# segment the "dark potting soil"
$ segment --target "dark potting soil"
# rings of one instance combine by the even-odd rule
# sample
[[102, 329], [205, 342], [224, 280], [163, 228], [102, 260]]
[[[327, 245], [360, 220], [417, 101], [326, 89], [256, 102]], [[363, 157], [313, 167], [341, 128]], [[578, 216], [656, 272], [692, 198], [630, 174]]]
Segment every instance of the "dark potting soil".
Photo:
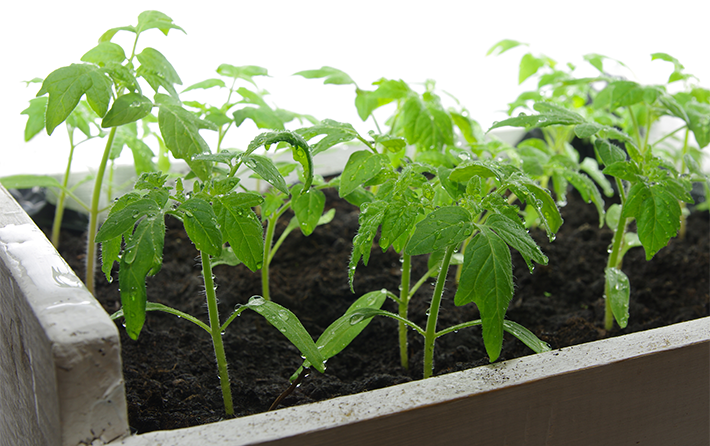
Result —
[[[532, 275], [520, 256], [513, 250], [515, 293], [506, 317], [526, 326], [555, 349], [710, 315], [710, 224], [707, 211], [690, 214], [686, 239], [675, 238], [648, 263], [641, 248], [632, 249], [625, 257], [623, 268], [631, 283], [630, 321], [626, 329], [603, 330], [604, 269], [612, 234], [607, 228], [599, 229], [596, 210], [572, 192], [569, 204], [561, 209], [565, 222], [552, 244], [541, 230], [530, 231], [550, 260], [547, 266], [538, 265]], [[210, 336], [194, 324], [165, 313], [150, 312], [138, 341], [129, 339], [119, 322], [130, 424], [137, 433], [190, 426], [217, 421], [225, 417]], [[270, 267], [272, 299], [295, 313], [315, 339], [357, 298], [364, 293], [385, 288], [396, 293], [401, 279], [399, 254], [374, 248], [368, 267], [359, 265], [355, 278], [355, 295], [348, 288], [347, 266], [358, 223], [358, 208], [338, 199], [335, 191], [326, 191], [328, 208], [336, 208], [335, 220], [306, 237], [296, 231], [287, 238]], [[376, 317], [350, 346], [328, 362], [325, 375], [313, 371], [294, 392], [284, 399], [282, 406], [291, 406], [393, 385], [422, 378], [422, 337], [409, 331], [410, 370], [400, 367], [396, 320]], [[248, 310], [227, 329], [224, 338], [235, 409], [239, 417], [265, 411], [289, 385], [289, 378], [302, 362], [299, 351], [262, 317]], [[169, 305], [208, 321], [197, 252], [176, 219], [168, 217], [163, 269], [147, 280], [149, 300]], [[437, 339], [435, 354], [435, 374], [442, 374], [488, 363], [479, 328], [468, 328]], [[260, 274], [241, 267], [218, 266], [214, 269], [222, 321], [238, 305], [261, 293]], [[454, 307], [453, 271], [451, 267], [438, 324], [439, 329], [479, 317], [475, 304]], [[59, 249], [81, 278], [84, 267], [84, 236], [65, 232]], [[110, 314], [120, 308], [118, 282], [108, 283], [100, 272], [96, 274], [97, 297]], [[425, 313], [433, 287], [427, 283], [413, 296], [409, 318], [424, 327]], [[507, 333], [499, 361], [532, 354], [532, 351]], [[412, 285], [426, 272], [426, 255], [413, 259]], [[283, 215], [277, 236], [291, 216]], [[396, 307], [390, 300], [383, 308], [396, 312]]]

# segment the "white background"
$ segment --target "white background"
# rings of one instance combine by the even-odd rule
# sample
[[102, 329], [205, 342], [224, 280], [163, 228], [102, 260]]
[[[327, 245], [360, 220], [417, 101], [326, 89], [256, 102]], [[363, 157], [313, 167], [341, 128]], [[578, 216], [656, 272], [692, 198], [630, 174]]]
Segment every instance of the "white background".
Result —
[[[329, 65], [347, 72], [364, 89], [381, 77], [402, 79], [411, 84], [436, 79], [437, 87], [457, 96], [484, 128], [505, 116], [500, 111], [522, 91], [535, 87], [530, 81], [517, 86], [517, 66], [526, 49], [518, 48], [500, 56], [484, 56], [491, 46], [504, 38], [530, 43], [529, 52], [582, 66], [582, 55], [595, 52], [623, 61], [634, 71], [619, 73], [643, 83], [664, 83], [673, 69], [670, 63], [651, 60], [650, 53], [665, 52], [675, 57], [707, 87], [710, 80], [708, 22], [710, 15], [710, 0], [678, 0], [671, 2], [606, 1], [585, 2], [565, 1], [390, 1], [386, 0], [334, 1], [147, 1], [125, 0], [116, 3], [96, 1], [28, 1], [3, 4], [0, 31], [3, 53], [1, 76], [2, 99], [0, 123], [3, 136], [0, 151], [0, 174], [63, 172], [68, 146], [63, 124], [49, 137], [43, 132], [28, 144], [22, 140], [26, 117], [19, 114], [39, 89], [38, 83], [26, 87], [22, 81], [46, 76], [54, 69], [74, 63], [97, 43], [99, 36], [109, 28], [136, 24], [138, 13], [153, 8], [170, 16], [187, 34], [172, 29], [167, 37], [153, 29], [140, 37], [138, 52], [147, 45], [156, 48], [169, 59], [183, 80], [183, 87], [217, 75], [214, 70], [222, 63], [264, 66], [272, 77], [257, 82], [271, 93], [270, 102], [287, 110], [349, 122], [364, 132], [373, 127], [356, 117], [353, 86], [322, 85], [321, 81], [290, 76], [295, 72]], [[74, 167], [79, 171], [99, 162], [102, 145], [80, 145]], [[245, 124], [231, 145], [241, 146], [258, 134], [258, 130]], [[114, 39], [130, 52], [131, 35], [123, 32]]]

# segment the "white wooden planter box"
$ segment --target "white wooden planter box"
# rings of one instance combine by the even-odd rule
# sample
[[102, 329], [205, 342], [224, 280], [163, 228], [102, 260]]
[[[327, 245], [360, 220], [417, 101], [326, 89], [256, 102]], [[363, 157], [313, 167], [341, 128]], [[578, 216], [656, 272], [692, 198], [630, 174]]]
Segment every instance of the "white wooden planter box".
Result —
[[710, 317], [653, 330], [585, 344], [351, 396], [191, 428], [129, 436], [118, 332], [113, 322], [6, 190], [0, 186], [0, 446], [77, 445], [231, 445], [254, 444], [302, 445], [478, 444], [483, 445], [710, 445]]

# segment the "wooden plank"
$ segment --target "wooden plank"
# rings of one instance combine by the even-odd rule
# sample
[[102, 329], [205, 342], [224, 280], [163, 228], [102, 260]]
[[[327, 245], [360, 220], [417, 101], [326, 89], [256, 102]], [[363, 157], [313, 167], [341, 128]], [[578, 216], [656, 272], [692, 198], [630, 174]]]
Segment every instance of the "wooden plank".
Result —
[[252, 444], [289, 446], [302, 445], [386, 445], [397, 444], [426, 445], [448, 443], [492, 445], [674, 445], [708, 445], [708, 420], [710, 416], [710, 317], [688, 322], [562, 349], [364, 393], [187, 429], [154, 432], [125, 439], [120, 444], [127, 446], [145, 446], [154, 444], [231, 446]]
[[520, 385], [345, 426], [341, 428], [310, 433], [293, 438], [263, 443], [267, 445], [387, 445], [395, 444], [428, 445], [447, 443], [473, 445], [504, 445], [595, 446], [607, 444], [659, 446], [710, 445], [710, 391], [709, 384], [710, 344], [703, 343], [570, 373]]
[[116, 326], [47, 239], [4, 188], [0, 186], [0, 318], [0, 413], [0, 444], [18, 446], [91, 444], [95, 440], [108, 442], [128, 433], [126, 405], [121, 365], [119, 335]]

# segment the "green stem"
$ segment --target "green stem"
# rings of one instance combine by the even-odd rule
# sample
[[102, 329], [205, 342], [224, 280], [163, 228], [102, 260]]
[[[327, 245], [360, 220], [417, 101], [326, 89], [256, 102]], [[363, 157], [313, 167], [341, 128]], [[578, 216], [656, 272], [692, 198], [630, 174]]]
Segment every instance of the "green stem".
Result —
[[643, 156], [645, 153], [645, 148], [642, 144], [642, 139], [640, 133], [640, 129], [634, 112], [631, 106], [628, 110], [631, 118], [631, 119], [635, 132], [635, 137], [637, 146], [638, 146], [641, 153]]
[[687, 131], [687, 125], [684, 124], [684, 125], [676, 129], [660, 138], [653, 143], [654, 146], [658, 145], [661, 142], [670, 137], [679, 131], [685, 128]]
[[229, 416], [234, 416], [234, 411], [231, 393], [226, 356], [223, 344], [215, 288], [212, 276], [212, 270], [209, 255], [201, 251], [200, 255], [202, 262], [202, 272], [205, 288], [211, 334], [213, 344], [218, 368], [218, 372], [222, 391], [226, 414]]
[[413, 287], [411, 287], [409, 294], [410, 296], [415, 294], [416, 292], [431, 276], [437, 272], [438, 268], [439, 267], [435, 266], [434, 267], [427, 271], [427, 273], [420, 278]]
[[279, 218], [290, 206], [290, 201], [273, 214], [267, 221], [267, 229], [264, 244], [264, 251], [262, 261], [262, 267], [261, 271], [262, 281], [262, 296], [265, 300], [270, 301], [269, 278], [269, 269], [271, 257], [272, 244], [276, 225]]
[[103, 179], [117, 127], [113, 127], [110, 132], [108, 138], [95, 180], [90, 211], [90, 215], [88, 231], [86, 259], [86, 277], [85, 282], [88, 290], [93, 294], [94, 292], [94, 277], [96, 258], [96, 244], [94, 241], [97, 230], [100, 199]]
[[106, 196], [107, 198], [107, 202], [110, 203], [111, 202], [111, 198], [113, 195], [114, 174], [115, 172], [115, 160], [112, 159], [110, 163], [109, 172], [108, 182], [107, 187], [107, 192]]
[[63, 215], [65, 207], [66, 191], [71, 170], [71, 168], [75, 146], [73, 140], [73, 130], [67, 126], [70, 145], [70, 150], [66, 168], [62, 183], [62, 190], [58, 198], [56, 206], [52, 230], [52, 243], [55, 247], [59, 248], [61, 225], [63, 219]]
[[[687, 206], [684, 201], [680, 200], [679, 203], [681, 207], [680, 225], [679, 232], [679, 237], [682, 241], [685, 237], [686, 233], [686, 219], [687, 221], [686, 210]], [[681, 165], [680, 175], [684, 175], [687, 168], [685, 161], [685, 156], [688, 152], [689, 129], [687, 127], [686, 129], [683, 148], [682, 150]]]
[[[403, 254], [402, 259], [402, 270], [400, 291], [399, 304], [399, 316], [406, 320], [408, 316], [408, 305], [410, 298], [411, 255]], [[399, 322], [399, 339], [401, 364], [404, 369], [409, 369], [408, 352], [408, 344], [407, 335], [408, 331], [407, 327], [403, 322]]]
[[[613, 268], [620, 269], [623, 260], [620, 256], [625, 233], [629, 219], [627, 218], [622, 218], [618, 223], [613, 240], [612, 249], [608, 259], [607, 268]], [[613, 326], [614, 318], [611, 307], [610, 290], [608, 289], [608, 285], [605, 280], [605, 329], [610, 331]], [[625, 200], [625, 196], [623, 194], [623, 186], [617, 178], [617, 184], [620, 189], [620, 195], [622, 198], [622, 214], [623, 212], [623, 204]]]
[[429, 310], [425, 334], [424, 357], [423, 373], [425, 379], [433, 375], [433, 360], [434, 346], [436, 338], [436, 326], [445, 283], [451, 257], [456, 246], [451, 244], [446, 250], [437, 279]]

